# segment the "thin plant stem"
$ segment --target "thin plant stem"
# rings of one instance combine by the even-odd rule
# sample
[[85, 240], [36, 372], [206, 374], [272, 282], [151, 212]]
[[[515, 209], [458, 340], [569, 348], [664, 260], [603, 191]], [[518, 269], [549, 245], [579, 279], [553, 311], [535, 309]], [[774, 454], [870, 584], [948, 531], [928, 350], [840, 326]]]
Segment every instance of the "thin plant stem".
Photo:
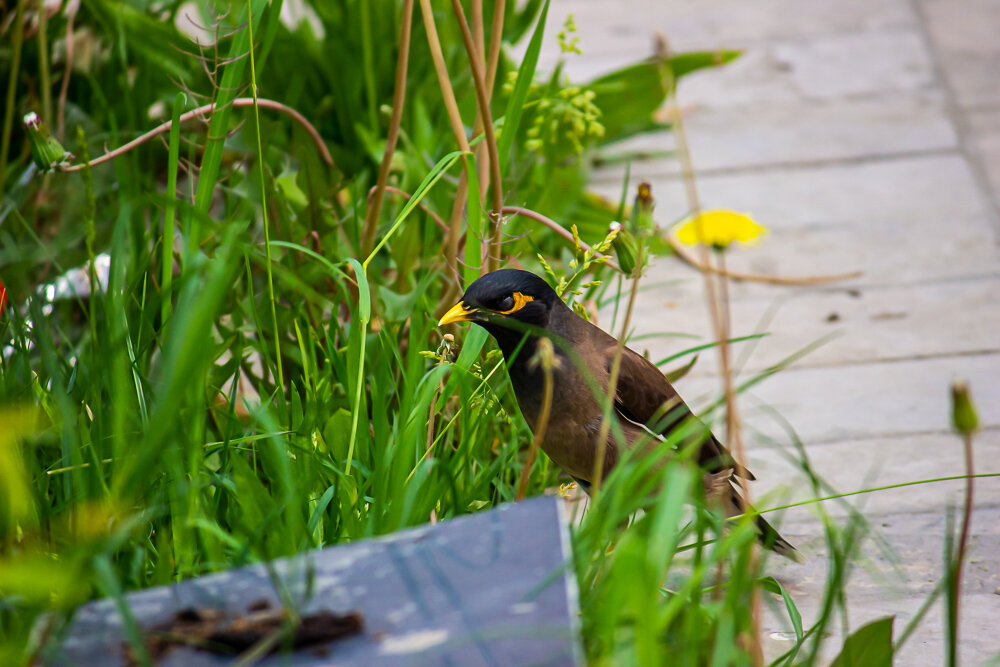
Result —
[[251, 74], [251, 87], [255, 125], [255, 132], [257, 147], [263, 223], [265, 238], [266, 270], [270, 311], [274, 332], [275, 357], [277, 376], [277, 388], [283, 400], [285, 394], [283, 378], [283, 369], [280, 345], [281, 337], [277, 320], [272, 265], [272, 261], [266, 197], [266, 183], [264, 167], [264, 158], [260, 133], [259, 108], [257, 96], [257, 90], [253, 33], [253, 12], [251, 2], [247, 0], [248, 25], [250, 49], [249, 54]]
[[461, 273], [458, 268], [458, 256], [460, 244], [462, 239], [461, 226], [464, 208], [468, 199], [469, 187], [467, 171], [463, 169], [460, 175], [453, 203], [448, 225], [448, 240], [446, 250], [446, 263], [448, 271], [455, 279], [455, 284], [459, 286]]
[[66, 4], [67, 19], [65, 43], [66, 52], [64, 73], [60, 88], [60, 92], [58, 100], [57, 122], [58, 136], [61, 140], [65, 140], [65, 108], [74, 60], [74, 27], [76, 15], [80, 4], [71, 2]]
[[[728, 279], [724, 274], [718, 277], [720, 313], [720, 325], [719, 352], [724, 358], [723, 367], [730, 370], [723, 378], [726, 403], [726, 424], [727, 442], [731, 448], [736, 451], [738, 459], [741, 463], [745, 461], [745, 453], [741, 434], [739, 428], [738, 411], [733, 383], [732, 365], [730, 356], [731, 320], [730, 301]], [[725, 259], [725, 250], [718, 250], [717, 255], [717, 261], [719, 269], [724, 272], [726, 268]], [[743, 493], [749, 505], [750, 499], [750, 491], [748, 487]]]
[[161, 326], [165, 326], [170, 317], [172, 304], [173, 249], [174, 241], [177, 189], [176, 185], [179, 160], [179, 133], [180, 125], [179, 118], [184, 99], [184, 94], [179, 92], [176, 96], [172, 113], [172, 124], [168, 144], [168, 168], [166, 198], [162, 243], [161, 290]]
[[491, 94], [494, 88], [499, 59], [505, 11], [505, 0], [495, 0], [492, 21], [488, 55], [487, 60], [486, 85]]
[[448, 118], [459, 149], [467, 152], [471, 150], [462, 119], [451, 83], [434, 18], [433, 10], [430, 0], [420, 0], [420, 6], [429, 48]]
[[[484, 74], [476, 57], [475, 46], [460, 0], [452, 0], [452, 4], [464, 41], [473, 76], [479, 109], [489, 158], [490, 174], [490, 184], [492, 195], [492, 208], [490, 215], [496, 227], [495, 238], [499, 235], [503, 197], [498, 151], [489, 104], [489, 98], [484, 79]], [[495, 269], [499, 263], [499, 253], [491, 252], [489, 260], [490, 270]]]
[[42, 109], [46, 119], [52, 119], [51, 76], [49, 62], [48, 33], [48, 12], [44, 0], [38, 0], [38, 60], [41, 93], [42, 99]]
[[8, 84], [2, 132], [2, 139], [0, 139], [0, 193], [4, 192], [11, 133], [16, 104], [15, 103], [23, 41], [24, 10], [27, 0], [18, 0], [14, 17], [13, 34], [10, 49], [10, 63]]
[[[968, 479], [969, 475], [956, 475], [943, 477], [918, 480], [898, 483], [863, 489], [819, 497], [772, 507], [756, 511], [761, 514], [820, 503], [825, 501], [838, 499], [880, 491], [933, 483]], [[995, 473], [980, 473], [972, 475], [973, 478], [995, 478], [1000, 477], [1000, 472]], [[738, 520], [735, 516], [732, 520]]]
[[[636, 270], [629, 295], [629, 301], [622, 324], [621, 332], [618, 338], [613, 360], [609, 375], [608, 388], [601, 426], [598, 436], [596, 454], [591, 482], [591, 500], [595, 504], [601, 486], [604, 469], [604, 460], [607, 449], [607, 439], [610, 435], [611, 421], [614, 402], [625, 344], [634, 309], [641, 273]], [[641, 246], [636, 261], [636, 266], [641, 266], [643, 262]]]
[[974, 483], [973, 436], [970, 432], [962, 435], [966, 473], [965, 495], [962, 521], [953, 574], [954, 588], [954, 593], [951, 597], [951, 608], [949, 612], [952, 618], [953, 635], [950, 639], [948, 650], [949, 654], [949, 664], [956, 665], [957, 661], [956, 649], [959, 642], [960, 622], [959, 624], [964, 566], [973, 510], [974, 492]]
[[[513, 206], [503, 206], [500, 210], [501, 215], [506, 216], [522, 216], [544, 225], [573, 244], [575, 240], [571, 232], [567, 230], [558, 223], [550, 218], [528, 208]], [[608, 258], [604, 263], [617, 271], [621, 271], [618, 265], [613, 259]], [[580, 246], [586, 251], [590, 250], [591, 246], [580, 239]], [[606, 257], [608, 256], [598, 253], [597, 257]]]
[[477, 61], [481, 67], [485, 67], [485, 32], [484, 27], [483, 4], [482, 0], [471, 0], [470, 7], [470, 28], [475, 46]]
[[[501, 43], [505, 8], [505, 0], [495, 0], [492, 20], [490, 41], [485, 83], [488, 103], [492, 99]], [[501, 254], [501, 242], [502, 238], [501, 223], [502, 218], [498, 213], [495, 222], [495, 226], [491, 244], [490, 255], [495, 263], [499, 262]], [[494, 177], [496, 181], [496, 187], [500, 189], [499, 172]], [[496, 162], [499, 164], [499, 155]], [[490, 268], [496, 268], [495, 264]]]
[[539, 448], [544, 439], [550, 418], [553, 394], [553, 365], [558, 362], [555, 357], [551, 339], [540, 339], [537, 357], [533, 362], [538, 364], [543, 370], [543, 392], [542, 403], [537, 424], [532, 442], [520, 477], [516, 499], [521, 502], [526, 496], [526, 492], [531, 470], [535, 462]]
[[[274, 110], [286, 114], [307, 131], [325, 163], [330, 166], [334, 165], [332, 156], [315, 127], [303, 116], [296, 110], [281, 103], [264, 98], [236, 98], [230, 103], [234, 107], [256, 107]], [[167, 121], [118, 148], [108, 152], [90, 162], [88, 166], [96, 166], [102, 163], [109, 161], [170, 130], [172, 125], [172, 121]], [[217, 106], [214, 102], [196, 108], [181, 115], [179, 121], [182, 124], [194, 118], [200, 118], [215, 111]], [[74, 164], [57, 170], [64, 172], [76, 172], [88, 165]]]
[[[735, 440], [735, 455], [739, 466], [745, 463], [742, 448], [742, 441], [732, 408], [735, 404], [735, 392], [731, 376], [732, 370], [729, 365], [727, 338], [723, 322], [723, 306], [719, 303], [723, 295], [717, 294], [713, 272], [703, 271], [705, 286], [705, 295], [715, 339], [719, 342], [719, 360], [727, 409], [727, 437]], [[664, 75], [667, 79], [672, 116], [674, 120], [673, 131], [676, 142], [676, 150], [680, 163], [691, 215], [698, 221], [701, 207], [690, 150], [676, 94], [676, 82], [668, 59]], [[763, 651], [760, 640], [760, 597], [758, 587], [753, 586], [750, 593], [751, 623], [748, 651], [754, 664], [761, 667], [764, 663]], [[701, 241], [701, 263], [705, 266], [712, 265], [709, 247], [704, 241], [703, 231], [700, 223], [695, 226]], [[757, 547], [754, 543], [751, 548], [749, 567], [753, 571], [757, 567]], [[728, 444], [734, 445], [731, 439]]]
[[[458, 148], [466, 152], [472, 152], [449, 77], [436, 26], [430, 0], [420, 0], [420, 6], [429, 48], [442, 95], [442, 99]], [[459, 273], [457, 260], [462, 218], [462, 214], [468, 194], [467, 176], [463, 170], [452, 207], [448, 228], [448, 239], [446, 247], [446, 262], [449, 274], [454, 276], [457, 282]]]
[[[448, 225], [442, 220], [440, 216], [427, 207], [422, 201], [417, 205], [429, 216], [430, 216], [442, 231], [448, 232]], [[406, 201], [412, 200], [412, 195], [398, 188], [391, 186], [386, 186], [384, 190], [385, 194], [390, 194], [401, 197]], [[369, 191], [368, 196], [369, 203], [374, 194], [376, 189], [374, 185]]]
[[733, 271], [714, 266], [696, 257], [677, 239], [672, 231], [668, 231], [664, 236], [676, 255], [685, 263], [703, 273], [709, 273], [720, 276], [724, 276], [734, 281], [741, 282], [755, 282], [767, 284], [792, 286], [821, 284], [848, 280], [858, 278], [865, 274], [861, 271], [857, 271], [839, 274], [806, 276], [772, 276]]
[[406, 79], [409, 57], [413, 9], [413, 0], [404, 0], [401, 23], [392, 110], [385, 149], [377, 178], [376, 191], [371, 205], [368, 209], [361, 244], [362, 255], [367, 254], [374, 245], [377, 224], [393, 156], [398, 138], [405, 99]]

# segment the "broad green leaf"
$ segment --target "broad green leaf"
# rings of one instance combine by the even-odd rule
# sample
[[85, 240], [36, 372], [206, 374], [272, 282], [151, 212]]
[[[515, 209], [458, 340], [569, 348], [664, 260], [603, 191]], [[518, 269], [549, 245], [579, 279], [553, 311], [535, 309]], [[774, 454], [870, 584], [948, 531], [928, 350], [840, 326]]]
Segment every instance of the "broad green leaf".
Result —
[[545, 0], [541, 10], [540, 16], [517, 76], [512, 94], [507, 106], [503, 128], [498, 143], [498, 151], [502, 172], [509, 163], [509, 157], [514, 141], [523, 111], [525, 101], [534, 77], [541, 49], [546, 21], [549, 8], [549, 0]]
[[893, 627], [894, 615], [873, 621], [863, 626], [851, 634], [846, 640], [840, 653], [831, 664], [831, 667], [892, 667], [893, 661]]
[[[692, 52], [671, 56], [667, 61], [656, 59], [631, 65], [602, 76], [584, 86], [595, 93], [594, 103], [603, 111], [601, 121], [605, 128], [604, 144], [611, 143], [654, 128], [652, 116], [666, 100], [672, 84], [688, 73], [704, 68], [719, 66], [732, 61], [741, 55], [741, 51], [722, 50], [711, 52]], [[672, 69], [672, 73], [666, 69], [666, 65]]]

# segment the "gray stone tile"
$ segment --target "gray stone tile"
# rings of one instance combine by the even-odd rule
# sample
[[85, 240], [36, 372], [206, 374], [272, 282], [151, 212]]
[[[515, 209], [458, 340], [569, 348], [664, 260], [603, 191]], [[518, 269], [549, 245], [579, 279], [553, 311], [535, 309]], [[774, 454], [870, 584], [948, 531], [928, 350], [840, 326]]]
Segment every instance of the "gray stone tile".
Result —
[[[698, 171], [749, 169], [840, 160], [848, 161], [953, 149], [957, 144], [954, 128], [941, 105], [903, 98], [891, 98], [883, 100], [832, 101], [813, 105], [778, 105], [767, 107], [750, 105], [725, 109], [700, 109], [690, 113], [685, 122], [694, 168]], [[675, 149], [675, 136], [669, 133], [654, 133], [622, 142], [617, 148], [621, 151], [662, 151]], [[679, 161], [671, 157], [634, 163], [633, 173], [644, 178], [680, 174]], [[603, 178], [620, 181], [624, 174], [624, 164], [603, 169]]]
[[[984, 427], [1000, 426], [1000, 359], [999, 353], [843, 366], [784, 369], [739, 396], [740, 410], [748, 429], [781, 442], [788, 442], [784, 426], [769, 412], [775, 410], [795, 429], [807, 445], [876, 435], [950, 431], [950, 384], [958, 377], [970, 382]], [[676, 387], [697, 408], [717, 399], [721, 389], [719, 379], [695, 376], [683, 378]]]
[[[972, 148], [976, 151], [986, 173], [995, 200], [1000, 206], [1000, 104], [996, 107], [974, 110], [966, 113], [965, 117], [971, 137]], [[1000, 86], [1000, 75], [998, 75], [998, 86]], [[998, 63], [998, 73], [1000, 73], [1000, 63]]]
[[[775, 232], [762, 243], [764, 248], [784, 231], [831, 223], [905, 221], [936, 221], [984, 218], [988, 213], [988, 207], [964, 158], [956, 151], [937, 155], [904, 157], [866, 162], [769, 169], [751, 173], [698, 175], [697, 183], [703, 208], [726, 208], [748, 212]], [[643, 180], [651, 181], [658, 219], [667, 222], [684, 214], [688, 207], [683, 184], [677, 176], [665, 177], [653, 162], [633, 164], [631, 175], [633, 184]], [[592, 190], [614, 201], [620, 196], [623, 170], [609, 168], [596, 170], [591, 185]]]
[[[1000, 350], [1000, 275], [992, 278], [885, 289], [790, 290], [761, 286], [753, 291], [754, 297], [735, 300], [731, 307], [733, 338], [766, 332], [767, 337], [752, 343], [737, 343], [732, 348], [737, 360], [748, 356], [744, 369], [760, 370], [779, 363], [791, 353], [832, 335], [836, 336], [797, 363], [798, 367], [826, 366]], [[635, 336], [673, 332], [698, 335], [698, 340], [662, 338], [635, 340], [633, 348], [650, 350], [652, 360], [658, 360], [684, 349], [714, 339], [703, 298], [700, 278], [689, 282], [693, 288], [682, 292], [660, 289], [641, 295], [641, 305], [633, 314]], [[691, 375], [716, 374], [717, 354], [715, 350], [703, 353]], [[611, 320], [610, 313], [604, 313], [599, 322], [607, 326]]]
[[[951, 433], [926, 433], [922, 434], [874, 436], [805, 446], [812, 470], [835, 489], [822, 495], [858, 491], [863, 489], [965, 474], [963, 448], [960, 438]], [[945, 509], [949, 504], [960, 508], [965, 486], [963, 479], [928, 484], [876, 491], [824, 503], [822, 507], [833, 516], [845, 517], [847, 505], [863, 512], [883, 532], [890, 529], [898, 533], [930, 532], [942, 535]], [[814, 499], [809, 480], [797, 462], [798, 456], [793, 450], [783, 447], [757, 445], [748, 449], [748, 465], [760, 481], [751, 485], [755, 506], [763, 508]], [[1000, 473], [1000, 430], [992, 429], [980, 433], [974, 441], [974, 459], [978, 473]], [[808, 536], [820, 533], [814, 506], [808, 505], [780, 511], [785, 532]], [[976, 501], [982, 506], [1000, 506], [1000, 478], [981, 478], [976, 480]], [[992, 525], [984, 522], [976, 527], [977, 532], [1000, 537], [1000, 524]], [[934, 519], [923, 518], [918, 526], [906, 522], [900, 517], [928, 512]], [[881, 519], [882, 515], [895, 515], [894, 524]]]
[[906, 0], [883, 0], [873, 3], [862, 0], [841, 0], [833, 12], [825, 0], [759, 0], [751, 4], [738, 0], [674, 0], [666, 4], [660, 0], [632, 0], [616, 3], [612, 11], [606, 3], [593, 0], [559, 0], [552, 3], [543, 48], [542, 65], [549, 68], [559, 56], [556, 37], [566, 16], [572, 13], [577, 25], [583, 56], [568, 58], [570, 67], [583, 66], [592, 71], [606, 58], [620, 56], [636, 59], [648, 54], [655, 33], [664, 32], [674, 50], [743, 48], [763, 41], [821, 37], [849, 32], [908, 29], [919, 27], [917, 18]]
[[[880, 617], [895, 616], [894, 630], [897, 639], [942, 576], [943, 520], [940, 513], [924, 515], [916, 514], [883, 516], [885, 526], [875, 525], [883, 545], [868, 540], [861, 549], [864, 556], [853, 570], [846, 591], [851, 630]], [[963, 590], [960, 650], [961, 664], [977, 665], [996, 654], [1000, 646], [993, 628], [1000, 609], [1000, 597], [994, 592], [999, 582], [996, 553], [1000, 553], [1000, 538], [994, 530], [983, 533], [980, 529], [1000, 524], [1000, 507], [984, 507], [975, 515]], [[802, 566], [771, 559], [768, 566], [793, 597], [807, 627], [817, 619], [821, 608], [827, 559], [818, 553]], [[919, 667], [943, 665], [945, 638], [943, 603], [938, 600], [897, 656], [894, 664]], [[762, 623], [766, 655], [772, 659], [790, 648], [792, 628], [776, 599], [765, 607]], [[831, 660], [842, 646], [844, 634], [838, 621], [828, 626], [831, 633], [823, 647], [821, 665]], [[894, 524], [903, 524], [902, 531]]]
[[995, 0], [965, 0], [960, 3], [949, 0], [919, 0], [926, 24], [926, 29], [949, 87], [954, 91], [957, 103], [962, 107], [1000, 103], [1000, 43], [996, 40], [1000, 30], [1000, 4]]
[[933, 65], [921, 36], [917, 30], [844, 33], [804, 40], [775, 41], [748, 47], [741, 58], [721, 68], [698, 73], [682, 80], [679, 90], [684, 104], [696, 107], [744, 107], [755, 104], [774, 104], [805, 103], [831, 99], [878, 97], [886, 98], [904, 95], [933, 102], [941, 97], [934, 80]]

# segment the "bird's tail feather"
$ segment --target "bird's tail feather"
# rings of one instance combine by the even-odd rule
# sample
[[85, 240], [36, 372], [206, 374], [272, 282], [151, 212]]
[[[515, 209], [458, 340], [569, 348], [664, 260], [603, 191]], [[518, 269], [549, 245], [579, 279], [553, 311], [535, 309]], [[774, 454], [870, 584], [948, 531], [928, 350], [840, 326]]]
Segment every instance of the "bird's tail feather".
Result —
[[[755, 522], [759, 536], [759, 540], [764, 547], [776, 553], [799, 563], [803, 562], [803, 558], [793, 545], [783, 538], [774, 527], [769, 524], [762, 516], [756, 515]], [[754, 511], [739, 494], [735, 486], [731, 482], [729, 486], [730, 494], [730, 501], [726, 511], [727, 516], [736, 516]]]
[[762, 516], [758, 515], [756, 518], [756, 523], [759, 533], [759, 539], [763, 546], [782, 556], [786, 557], [798, 563], [802, 563], [803, 559], [800, 553], [796, 550], [794, 546], [782, 537]]

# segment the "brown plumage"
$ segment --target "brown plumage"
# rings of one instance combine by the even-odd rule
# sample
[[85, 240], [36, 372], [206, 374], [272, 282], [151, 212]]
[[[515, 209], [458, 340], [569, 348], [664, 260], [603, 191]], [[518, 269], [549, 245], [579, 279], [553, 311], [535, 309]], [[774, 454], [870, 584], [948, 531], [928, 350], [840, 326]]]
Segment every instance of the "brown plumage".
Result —
[[[542, 401], [543, 371], [529, 364], [540, 336], [551, 338], [560, 362], [553, 372], [553, 396], [550, 417], [541, 447], [552, 460], [589, 490], [594, 470], [603, 413], [599, 396], [606, 396], [617, 340], [571, 311], [542, 278], [525, 271], [506, 269], [486, 274], [471, 284], [460, 302], [441, 319], [440, 324], [469, 320], [484, 327], [497, 341], [503, 353], [519, 406], [530, 427], [535, 431]], [[726, 448], [696, 418], [664, 375], [648, 360], [626, 347], [623, 351], [615, 399], [615, 414], [628, 448], [643, 440], [648, 448], [658, 447], [662, 441], [650, 434], [666, 436], [681, 427], [684, 442], [700, 442], [696, 460], [705, 469], [706, 493], [719, 499], [730, 517], [744, 512], [747, 506], [738, 491], [739, 479], [754, 480], [748, 469], [736, 462]], [[778, 553], [798, 560], [798, 552], [759, 515], [756, 520], [762, 543]], [[603, 474], [607, 475], [620, 458], [618, 440], [610, 432], [605, 447]]]

